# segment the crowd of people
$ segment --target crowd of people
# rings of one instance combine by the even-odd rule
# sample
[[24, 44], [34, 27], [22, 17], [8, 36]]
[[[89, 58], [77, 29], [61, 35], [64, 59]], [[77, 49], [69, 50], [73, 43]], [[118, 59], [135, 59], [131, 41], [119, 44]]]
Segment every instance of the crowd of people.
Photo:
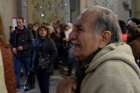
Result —
[[[29, 24], [26, 28], [23, 17], [17, 17], [17, 25], [13, 30], [10, 26], [10, 38], [9, 43], [5, 43], [6, 39], [5, 39], [2, 27], [2, 22], [0, 19], [0, 64], [2, 64], [0, 68], [1, 71], [4, 76], [0, 78], [6, 81], [1, 83], [0, 90], [2, 89], [4, 91], [1, 93], [16, 93], [21, 87], [21, 69], [23, 70], [25, 79], [26, 81], [24, 87], [24, 91], [34, 88], [34, 84], [27, 84], [30, 74], [36, 75], [40, 89], [41, 93], [49, 93], [49, 80], [54, 70], [59, 70], [62, 75], [67, 76], [58, 85], [56, 93], [140, 93], [140, 68], [139, 70], [140, 64], [140, 19], [132, 17], [128, 19], [127, 23], [122, 20], [118, 20], [115, 13], [114, 13], [109, 9], [99, 6], [94, 6], [89, 8], [82, 12], [74, 24], [70, 23], [64, 24], [60, 20], [56, 20], [51, 23], [41, 23]], [[73, 78], [72, 71], [74, 66], [76, 70]], [[34, 83], [33, 78], [31, 83]]]
[[[68, 34], [69, 34], [71, 29], [72, 29], [72, 25], [70, 23], [68, 24], [63, 24], [58, 20], [57, 20], [54, 22], [53, 22], [52, 26], [47, 23], [37, 24], [39, 23], [31, 24], [30, 24], [26, 27], [24, 24], [24, 18], [22, 17], [18, 17], [17, 20], [17, 27], [15, 27], [15, 30], [11, 30], [10, 37], [10, 43], [13, 54], [14, 60], [14, 66], [16, 77], [16, 83], [17, 89], [20, 89], [21, 87], [20, 79], [21, 71], [21, 67], [25, 72], [25, 78], [27, 79], [29, 75], [30, 72], [34, 72], [36, 75], [37, 76], [41, 92], [42, 93], [48, 93], [49, 89], [49, 78], [52, 73], [53, 75], [53, 70], [56, 69], [61, 70], [61, 72], [65, 71], [65, 74], [70, 75], [72, 70], [72, 61], [70, 64], [70, 58], [68, 54], [69, 51], [67, 50], [70, 48], [70, 44], [67, 33]], [[25, 90], [28, 90], [29, 86], [25, 86]], [[33, 88], [35, 86], [33, 85], [29, 88]]]

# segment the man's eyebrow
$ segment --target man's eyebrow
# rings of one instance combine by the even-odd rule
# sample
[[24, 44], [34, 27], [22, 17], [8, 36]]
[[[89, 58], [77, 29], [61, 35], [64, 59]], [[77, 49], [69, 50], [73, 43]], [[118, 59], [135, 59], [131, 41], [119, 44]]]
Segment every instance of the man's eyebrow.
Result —
[[76, 24], [73, 25], [78, 28], [82, 26], [80, 23], [76, 23]]

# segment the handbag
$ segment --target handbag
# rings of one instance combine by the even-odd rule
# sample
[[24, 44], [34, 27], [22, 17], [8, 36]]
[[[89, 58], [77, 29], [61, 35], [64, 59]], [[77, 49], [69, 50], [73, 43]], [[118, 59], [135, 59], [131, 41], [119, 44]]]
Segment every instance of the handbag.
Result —
[[34, 71], [30, 71], [27, 77], [27, 78], [26, 82], [25, 80], [24, 91], [28, 91], [35, 88], [35, 72]]
[[50, 59], [49, 61], [49, 56], [47, 57], [43, 58], [45, 57], [39, 57], [39, 61], [38, 65], [41, 70], [49, 69]]

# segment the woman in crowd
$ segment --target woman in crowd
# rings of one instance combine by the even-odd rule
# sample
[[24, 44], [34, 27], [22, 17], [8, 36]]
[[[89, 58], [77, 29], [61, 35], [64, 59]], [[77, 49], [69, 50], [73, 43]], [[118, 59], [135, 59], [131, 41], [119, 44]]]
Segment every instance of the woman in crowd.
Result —
[[48, 36], [49, 29], [45, 26], [41, 26], [41, 28], [40, 26], [38, 30], [39, 34], [39, 37], [37, 41], [37, 53], [36, 51], [37, 55], [35, 64], [35, 69], [37, 73], [37, 77], [39, 82], [39, 86], [41, 91], [41, 93], [49, 93], [49, 80], [50, 72], [52, 71], [53, 63], [57, 55], [57, 51], [54, 43], [53, 40], [51, 40]]

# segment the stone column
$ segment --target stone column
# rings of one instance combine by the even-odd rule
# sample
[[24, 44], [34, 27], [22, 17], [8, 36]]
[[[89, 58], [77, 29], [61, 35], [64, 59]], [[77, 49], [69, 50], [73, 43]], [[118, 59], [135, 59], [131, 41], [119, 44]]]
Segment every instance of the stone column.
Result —
[[140, 5], [140, 0], [132, 0], [132, 10], [133, 16], [138, 17], [136, 18], [140, 18], [140, 7], [139, 3]]
[[29, 23], [28, 22], [28, 18], [27, 9], [28, 5], [27, 4], [27, 0], [21, 0], [21, 14], [24, 18], [25, 20], [25, 24]]
[[64, 19], [65, 23], [70, 22], [70, 0], [64, 0], [64, 12], [65, 10], [64, 15]]
[[27, 3], [27, 9], [28, 19], [28, 23], [33, 23], [33, 14], [34, 8], [32, 7], [34, 7], [32, 3], [32, 0], [28, 0]]
[[20, 1], [18, 0], [0, 0], [0, 15], [2, 18], [4, 29], [5, 34], [8, 39], [9, 39], [9, 26], [12, 26], [12, 17], [18, 16], [17, 15], [17, 1]]
[[88, 1], [86, 0], [80, 0], [80, 9], [81, 13], [86, 7], [87, 9], [88, 3]]
[[[85, 8], [90, 7], [95, 5], [99, 5], [109, 8], [118, 15], [119, 18], [123, 20], [127, 20], [129, 16], [129, 10], [128, 12], [125, 8], [124, 10], [123, 3], [124, 2], [125, 2], [129, 5], [131, 6], [130, 0], [80, 0], [80, 11], [83, 11]], [[140, 0], [136, 0], [138, 1]]]

